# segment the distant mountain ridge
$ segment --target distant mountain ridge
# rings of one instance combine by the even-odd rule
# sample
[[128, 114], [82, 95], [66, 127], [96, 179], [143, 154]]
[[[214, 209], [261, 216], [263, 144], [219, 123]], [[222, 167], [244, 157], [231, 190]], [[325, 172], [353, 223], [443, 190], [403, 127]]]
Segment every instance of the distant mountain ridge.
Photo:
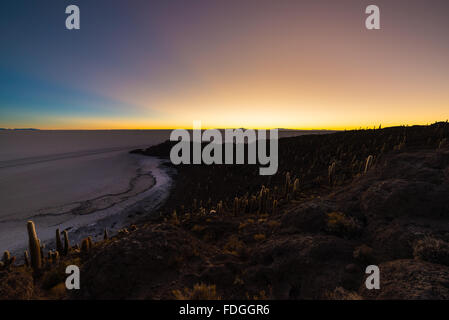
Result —
[[17, 131], [38, 131], [41, 129], [31, 128], [11, 128], [13, 129], [9, 128], [0, 128], [0, 130], [4, 130]]

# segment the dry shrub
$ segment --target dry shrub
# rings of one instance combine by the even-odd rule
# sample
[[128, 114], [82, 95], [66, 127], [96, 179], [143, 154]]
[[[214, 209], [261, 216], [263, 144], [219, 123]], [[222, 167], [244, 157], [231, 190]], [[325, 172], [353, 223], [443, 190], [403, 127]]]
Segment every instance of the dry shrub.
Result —
[[197, 224], [193, 226], [191, 230], [193, 232], [201, 232], [207, 228], [205, 226], [197, 225]]
[[370, 247], [364, 244], [360, 245], [361, 246], [356, 247], [353, 253], [353, 257], [358, 260], [362, 262], [366, 262], [368, 263], [372, 261], [373, 261], [373, 249]]
[[280, 222], [275, 220], [270, 220], [272, 221], [268, 221], [267, 224], [268, 226], [272, 228], [278, 227], [282, 224]]
[[352, 217], [347, 217], [344, 213], [338, 212], [327, 213], [327, 229], [329, 232], [342, 237], [352, 237], [356, 236], [361, 232], [361, 228], [358, 222]]
[[359, 294], [355, 292], [349, 291], [341, 287], [337, 287], [332, 291], [327, 291], [324, 295], [324, 299], [329, 300], [363, 300], [363, 299]]
[[430, 237], [426, 237], [416, 242], [414, 246], [414, 257], [417, 259], [433, 263], [445, 265], [449, 266], [449, 244], [448, 242]]
[[254, 236], [254, 240], [258, 241], [262, 241], [266, 239], [266, 238], [265, 234], [255, 234]]
[[31, 273], [25, 270], [17, 268], [15, 268], [11, 271], [0, 271], [0, 300], [26, 300], [33, 299], [34, 295], [34, 282]]
[[185, 288], [182, 293], [180, 290], [173, 290], [173, 294], [176, 300], [221, 300], [221, 297], [217, 295], [216, 290], [216, 285], [208, 285], [201, 283], [194, 285], [193, 289]]
[[241, 222], [239, 225], [238, 229], [240, 230], [246, 227], [248, 224], [244, 222]]
[[243, 253], [245, 246], [245, 244], [241, 241], [239, 240], [237, 236], [234, 235], [230, 237], [226, 243], [223, 248], [223, 251], [228, 254], [236, 255], [240, 255]]
[[246, 295], [246, 299], [249, 300], [268, 300], [272, 299], [272, 288], [270, 285], [268, 288], [268, 294], [265, 290], [261, 290], [256, 294], [252, 296], [247, 292]]

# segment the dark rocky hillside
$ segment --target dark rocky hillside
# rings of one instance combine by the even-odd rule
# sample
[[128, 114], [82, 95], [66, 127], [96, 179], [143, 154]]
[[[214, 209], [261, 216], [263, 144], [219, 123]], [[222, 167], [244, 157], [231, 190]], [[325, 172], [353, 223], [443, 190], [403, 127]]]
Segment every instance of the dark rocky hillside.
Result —
[[[90, 299], [217, 299], [449, 299], [449, 123], [437, 123], [430, 126], [399, 127], [373, 130], [361, 130], [281, 139], [279, 143], [279, 171], [272, 177], [259, 176], [258, 166], [183, 165], [176, 167], [175, 185], [166, 204], [150, 218], [121, 232], [115, 237], [93, 244], [86, 250], [74, 250], [33, 280], [26, 267], [14, 267], [0, 271], [0, 297], [30, 297]], [[70, 294], [55, 290], [60, 284], [60, 265], [74, 260], [81, 265], [82, 289]], [[365, 267], [371, 264], [379, 265], [381, 273], [381, 290], [365, 289]], [[136, 152], [163, 157], [168, 155], [171, 143], [164, 144]]]

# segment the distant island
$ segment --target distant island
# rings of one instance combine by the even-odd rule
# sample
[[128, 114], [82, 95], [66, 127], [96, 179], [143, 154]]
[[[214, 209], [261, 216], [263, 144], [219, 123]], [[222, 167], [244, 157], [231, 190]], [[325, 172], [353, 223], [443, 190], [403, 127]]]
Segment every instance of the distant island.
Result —
[[17, 131], [38, 131], [41, 129], [31, 128], [11, 128], [13, 129], [9, 128], [0, 128], [0, 130], [4, 130]]

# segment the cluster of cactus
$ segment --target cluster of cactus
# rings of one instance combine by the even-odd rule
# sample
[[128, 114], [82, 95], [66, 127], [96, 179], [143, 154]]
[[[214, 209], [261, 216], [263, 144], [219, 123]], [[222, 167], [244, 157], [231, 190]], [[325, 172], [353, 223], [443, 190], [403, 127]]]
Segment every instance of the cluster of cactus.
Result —
[[292, 179], [290, 173], [291, 172], [286, 172], [285, 176], [284, 189], [284, 196], [288, 202], [292, 197], [293, 197], [297, 195], [299, 191], [299, 187], [300, 187], [298, 178]]
[[268, 208], [268, 203], [271, 199], [272, 202], [271, 196], [272, 198], [271, 192], [270, 194], [270, 189], [265, 187], [266, 186], [262, 185], [261, 189], [258, 194], [257, 199], [258, 206], [257, 211], [259, 214], [266, 213]]
[[[38, 238], [36, 232], [34, 223], [32, 221], [28, 221], [27, 225], [29, 241], [29, 250], [30, 254], [25, 250], [24, 255], [25, 265], [32, 268], [35, 272], [39, 272], [40, 269], [45, 265], [58, 263], [62, 254], [66, 255], [67, 254], [64, 248], [63, 248], [59, 229], [56, 230], [56, 248], [54, 251], [50, 250], [48, 252], [47, 257], [45, 257], [44, 250], [45, 246]], [[67, 253], [69, 249], [67, 231], [64, 231], [64, 237], [65, 235]]]
[[[255, 213], [260, 214], [276, 212], [279, 204], [279, 199], [283, 198], [288, 201], [300, 193], [300, 182], [299, 178], [292, 179], [290, 173], [286, 171], [285, 178], [285, 184], [280, 188], [274, 186], [272, 190], [264, 185], [262, 185], [258, 192], [252, 195], [248, 195], [248, 193], [240, 197], [234, 197], [228, 208], [231, 213], [235, 216], [247, 213]], [[226, 211], [223, 200], [220, 200], [215, 207], [210, 207], [209, 213], [222, 215], [224, 211]], [[197, 206], [198, 202], [194, 198], [193, 203], [192, 210], [196, 209], [197, 212], [205, 214], [201, 200], [199, 207]], [[209, 206], [210, 198], [208, 204]]]
[[5, 251], [3, 255], [2, 261], [0, 265], [0, 267], [8, 269], [10, 269], [14, 263], [16, 259], [16, 258], [14, 255], [12, 258], [9, 251]]
[[53, 251], [51, 249], [48, 253], [47, 263], [48, 262], [53, 264], [57, 264], [59, 262], [60, 256], [59, 252], [57, 250]]
[[83, 239], [81, 243], [80, 250], [82, 254], [86, 254], [89, 253], [89, 252], [93, 246], [92, 236], [91, 238], [90, 236], [88, 237]]
[[[209, 197], [207, 201], [200, 200], [199, 203], [196, 198], [194, 198], [192, 204], [192, 213], [198, 213], [203, 216], [212, 211], [216, 212], [219, 211], [223, 211], [221, 210], [216, 210], [213, 206], [212, 199], [210, 198]], [[182, 205], [178, 208], [180, 209], [180, 214], [182, 215], [186, 214], [184, 205]]]
[[[88, 253], [93, 248], [93, 240], [90, 236], [82, 240], [80, 246], [76, 245], [72, 249], [70, 245], [67, 229], [63, 231], [63, 241], [61, 238], [61, 234], [60, 229], [56, 229], [56, 249], [48, 251], [47, 256], [44, 253], [45, 246], [37, 236], [35, 225], [33, 221], [28, 221], [27, 226], [29, 245], [29, 249], [24, 251], [24, 265], [32, 269], [35, 275], [41, 275], [44, 268], [59, 262], [62, 256], [67, 256], [71, 251], [76, 252]], [[15, 256], [11, 257], [10, 251], [5, 251], [0, 262], [0, 269], [5, 269], [10, 270], [16, 260]], [[105, 228], [103, 233], [104, 240], [109, 239], [108, 233]], [[137, 230], [137, 226], [133, 225], [129, 228], [133, 231]]]
[[[405, 147], [426, 146], [437, 148], [446, 144], [449, 139], [449, 123], [438, 123], [430, 127], [399, 127], [383, 129], [381, 128], [353, 130], [334, 134], [290, 138], [280, 140], [279, 157], [279, 170], [277, 174], [267, 179], [258, 176], [257, 167], [247, 166], [239, 168], [222, 166], [217, 170], [212, 167], [205, 167], [200, 170], [192, 170], [198, 179], [186, 180], [186, 186], [179, 190], [174, 199], [175, 208], [169, 206], [164, 213], [169, 217], [173, 209], [177, 209], [180, 216], [202, 213], [215, 214], [229, 213], [240, 214], [247, 212], [258, 212], [261, 206], [259, 192], [261, 184], [267, 186], [272, 194], [271, 201], [278, 200], [277, 205], [299, 198], [300, 192], [306, 194], [309, 188], [321, 187], [328, 184], [333, 187], [347, 184], [355, 177], [362, 175], [377, 163], [382, 163], [382, 156], [395, 149], [399, 150]], [[269, 202], [261, 212], [272, 212], [273, 202]], [[181, 203], [185, 199], [190, 199], [185, 203], [187, 211], [179, 209], [178, 199]], [[205, 194], [215, 199], [212, 207]], [[186, 170], [186, 178], [192, 171]], [[229, 198], [230, 188], [233, 195]]]
[[250, 197], [249, 199], [247, 194], [242, 197], [235, 197], [234, 200], [234, 216], [238, 216], [245, 213], [257, 211], [258, 204], [258, 197], [254, 196]]
[[[250, 197], [247, 194], [240, 198], [235, 196], [234, 200], [233, 211], [234, 215], [238, 215], [246, 213], [255, 213], [260, 214], [272, 212], [273, 208], [277, 207], [277, 202], [275, 195], [270, 189], [262, 185], [260, 191]], [[276, 201], [276, 204], [274, 206], [274, 201]]]
[[[406, 140], [407, 140], [405, 135], [404, 135], [402, 140], [398, 142], [398, 144], [393, 147], [395, 148], [392, 148], [396, 151], [400, 151], [403, 150], [406, 144]], [[399, 140], [399, 137], [398, 138]]]

